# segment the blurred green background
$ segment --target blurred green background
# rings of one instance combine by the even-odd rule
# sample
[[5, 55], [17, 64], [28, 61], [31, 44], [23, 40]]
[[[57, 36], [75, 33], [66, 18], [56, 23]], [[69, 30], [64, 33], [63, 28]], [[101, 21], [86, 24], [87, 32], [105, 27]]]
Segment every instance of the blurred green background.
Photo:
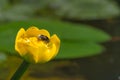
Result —
[[32, 64], [21, 80], [119, 80], [120, 78], [120, 72], [119, 68], [120, 66], [119, 51], [120, 53], [119, 47], [120, 37], [119, 39], [120, 30], [119, 25], [120, 27], [119, 21], [120, 23], [120, 1], [118, 0], [0, 0], [0, 76], [0, 80], [9, 80], [12, 75], [16, 70], [21, 63], [22, 60], [14, 49], [14, 43], [16, 35], [19, 29], [22, 27], [26, 29], [31, 26], [35, 26], [41, 29], [47, 29], [51, 34], [51, 35], [55, 33], [56, 34], [60, 37], [61, 41], [61, 45], [59, 53], [54, 60], [45, 64]]

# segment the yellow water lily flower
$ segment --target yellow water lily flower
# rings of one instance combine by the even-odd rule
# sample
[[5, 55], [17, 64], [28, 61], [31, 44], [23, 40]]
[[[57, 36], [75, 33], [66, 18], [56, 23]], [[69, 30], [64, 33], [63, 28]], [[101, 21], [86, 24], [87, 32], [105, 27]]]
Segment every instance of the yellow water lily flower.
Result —
[[15, 42], [15, 49], [20, 55], [21, 56], [27, 61], [31, 63], [42, 63], [46, 62], [50, 60], [56, 56], [59, 50], [60, 44], [60, 40], [57, 36], [56, 34], [55, 34], [51, 36], [50, 35], [48, 31], [44, 29], [39, 29], [36, 27], [33, 26], [29, 28], [25, 31], [24, 28], [22, 28], [18, 31]]

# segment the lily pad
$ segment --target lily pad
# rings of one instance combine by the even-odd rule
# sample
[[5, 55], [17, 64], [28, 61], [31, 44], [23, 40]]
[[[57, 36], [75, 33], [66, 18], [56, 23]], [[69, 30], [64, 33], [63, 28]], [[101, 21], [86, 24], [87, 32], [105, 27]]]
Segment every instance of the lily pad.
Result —
[[76, 43], [72, 42], [71, 43], [69, 42], [65, 42], [61, 43], [61, 46], [60, 51], [57, 57], [55, 58], [60, 59], [69, 59], [69, 58], [73, 59], [74, 58], [87, 57], [95, 55], [102, 54], [100, 53], [104, 50], [104, 46], [103, 48], [102, 46], [95, 43], [87, 42], [74, 42]]
[[78, 25], [74, 24], [68, 23], [58, 21], [42, 20], [32, 20], [30, 21], [17, 22], [13, 22], [3, 25], [1, 25], [0, 30], [0, 50], [6, 52], [13, 53], [11, 54], [16, 53], [14, 49], [14, 43], [16, 35], [18, 30], [22, 27], [26, 29], [30, 26], [32, 26], [33, 25], [38, 27], [41, 28], [47, 29], [51, 34], [55, 33], [60, 37], [61, 41], [61, 47], [59, 55], [58, 54], [57, 59], [66, 58], [74, 58], [90, 56], [95, 55], [100, 53], [105, 49], [97, 43], [102, 42], [104, 42], [109, 40], [110, 38], [110, 36], [104, 32], [100, 30], [99, 30], [87, 25], [77, 24]]

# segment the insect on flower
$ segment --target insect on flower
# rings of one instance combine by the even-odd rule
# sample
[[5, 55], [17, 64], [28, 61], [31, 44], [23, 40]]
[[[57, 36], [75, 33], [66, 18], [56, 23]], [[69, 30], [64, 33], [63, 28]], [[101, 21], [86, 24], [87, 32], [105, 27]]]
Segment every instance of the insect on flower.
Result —
[[50, 41], [50, 40], [47, 36], [43, 35], [39, 35], [38, 38], [38, 40], [41, 40], [45, 42], [45, 43], [49, 43]]

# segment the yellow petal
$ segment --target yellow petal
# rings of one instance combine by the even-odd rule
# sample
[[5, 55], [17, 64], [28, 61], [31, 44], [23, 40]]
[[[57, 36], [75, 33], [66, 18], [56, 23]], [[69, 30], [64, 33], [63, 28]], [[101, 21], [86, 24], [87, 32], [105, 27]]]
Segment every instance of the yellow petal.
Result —
[[[19, 52], [22, 57], [24, 57], [25, 60], [32, 63], [35, 63], [35, 57], [37, 54], [39, 50], [39, 47], [37, 42], [37, 38], [35, 37], [31, 37], [33, 38], [28, 38], [23, 40], [22, 42], [21, 40], [21, 44], [20, 42], [18, 46], [20, 46], [19, 48]], [[26, 51], [24, 54], [24, 49]], [[21, 46], [22, 44], [24, 46]]]
[[48, 61], [54, 58], [56, 55], [57, 54], [56, 51], [57, 48], [55, 44], [52, 44], [52, 47], [47, 50], [45, 54], [46, 57], [46, 61]]
[[54, 34], [50, 39], [50, 40], [54, 45], [55, 43], [56, 49], [56, 55], [58, 53], [60, 46], [60, 40], [56, 34]]
[[21, 53], [23, 52], [24, 54], [26, 52], [25, 48], [23, 51], [20, 51], [19, 49], [24, 47], [23, 44], [19, 43], [21, 44], [18, 43], [21, 42], [21, 36], [22, 38], [25, 32], [25, 31], [22, 27], [18, 32], [16, 37], [15, 44], [15, 50]]
[[[25, 58], [29, 59], [27, 60], [33, 63], [38, 63], [38, 62], [42, 63], [46, 61], [46, 58], [45, 53], [47, 49], [46, 44], [43, 42], [37, 44], [36, 43], [32, 44], [30, 44], [27, 48], [29, 54], [25, 55], [28, 56]], [[39, 44], [39, 45], [38, 46], [38, 44]], [[37, 46], [34, 46], [35, 45]]]
[[16, 41], [20, 38], [25, 34], [25, 32], [24, 28], [21, 28], [18, 32], [16, 37]]
[[16, 43], [15, 50], [16, 48], [16, 50], [21, 56], [27, 53], [26, 47], [25, 49], [26, 44], [20, 41], [19, 41], [17, 42]]
[[50, 38], [50, 35], [48, 31], [43, 29], [39, 30], [37, 27], [31, 26], [33, 27], [28, 28], [26, 32], [26, 33], [28, 36], [29, 37], [34, 37], [32, 36], [37, 37], [40, 35], [44, 35]]
[[28, 62], [33, 63], [37, 63], [36, 58], [37, 55], [38, 57], [39, 49], [39, 48], [32, 46], [28, 46], [27, 49], [28, 53], [27, 54], [23, 56]]

